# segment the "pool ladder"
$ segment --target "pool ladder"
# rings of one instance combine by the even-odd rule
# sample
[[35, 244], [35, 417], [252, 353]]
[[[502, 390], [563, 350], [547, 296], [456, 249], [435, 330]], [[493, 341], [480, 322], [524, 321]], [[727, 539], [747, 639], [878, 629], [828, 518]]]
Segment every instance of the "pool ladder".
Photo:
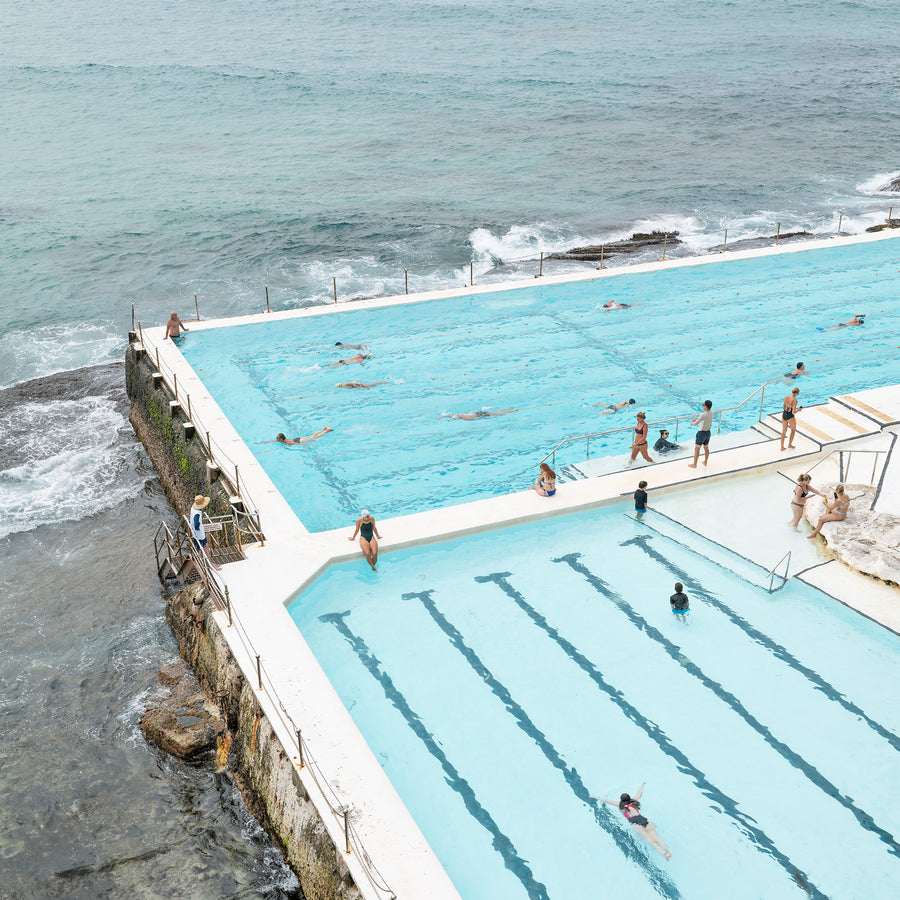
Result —
[[788, 574], [792, 551], [787, 551], [785, 555], [773, 566], [771, 570], [767, 573], [770, 579], [769, 583], [768, 592], [772, 593], [776, 590], [773, 586], [774, 579], [776, 575], [776, 571], [783, 561], [785, 564], [784, 576], [778, 576], [783, 578], [782, 585], [779, 586], [779, 589], [787, 583], [788, 578]]

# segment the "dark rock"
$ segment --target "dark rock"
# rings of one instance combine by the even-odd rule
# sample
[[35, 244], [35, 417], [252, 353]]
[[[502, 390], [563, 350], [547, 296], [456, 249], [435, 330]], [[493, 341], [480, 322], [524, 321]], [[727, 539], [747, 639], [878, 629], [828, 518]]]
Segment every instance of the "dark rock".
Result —
[[562, 253], [552, 254], [549, 258], [559, 260], [598, 261], [616, 254], [633, 253], [650, 246], [676, 245], [681, 243], [677, 231], [671, 232], [654, 231], [650, 233], [634, 233], [630, 239], [613, 242], [609, 244], [573, 248]]
[[802, 231], [779, 233], [773, 236], [768, 240], [775, 241], [781, 241], [792, 238], [799, 237], [810, 237], [812, 236], [810, 232], [801, 230]]
[[170, 690], [167, 695], [151, 698], [140, 721], [140, 726], [147, 737], [167, 752], [181, 759], [190, 760], [216, 749], [218, 735], [225, 730], [225, 723], [216, 705], [205, 697], [196, 678], [181, 661], [159, 669], [159, 681]]
[[891, 229], [900, 227], [900, 219], [892, 218], [884, 223], [883, 223], [867, 228], [865, 233], [876, 233], [887, 229]]
[[900, 192], [900, 176], [893, 179], [886, 185], [879, 189], [884, 192]]

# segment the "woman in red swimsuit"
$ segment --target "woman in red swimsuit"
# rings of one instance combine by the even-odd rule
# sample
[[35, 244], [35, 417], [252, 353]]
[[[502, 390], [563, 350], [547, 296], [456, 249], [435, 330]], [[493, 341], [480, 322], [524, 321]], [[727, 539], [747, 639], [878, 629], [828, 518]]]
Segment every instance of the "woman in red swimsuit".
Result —
[[643, 782], [637, 793], [632, 797], [623, 792], [619, 801], [598, 797], [594, 798], [618, 807], [634, 830], [655, 849], [668, 860], [672, 855], [667, 847], [657, 834], [653, 825], [640, 811], [639, 799], [642, 795], [644, 784]]
[[629, 466], [633, 463], [639, 453], [650, 463], [655, 462], [649, 457], [647, 448], [648, 444], [647, 439], [648, 429], [645, 412], [641, 411], [636, 414], [637, 424], [634, 429], [634, 442], [632, 446], [632, 452]]

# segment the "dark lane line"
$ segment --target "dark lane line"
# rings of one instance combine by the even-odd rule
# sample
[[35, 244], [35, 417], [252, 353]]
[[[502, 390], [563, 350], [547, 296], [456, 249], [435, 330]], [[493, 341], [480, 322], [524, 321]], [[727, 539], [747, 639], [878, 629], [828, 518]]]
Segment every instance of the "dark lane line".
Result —
[[491, 834], [493, 846], [503, 859], [506, 867], [520, 882], [531, 900], [549, 900], [546, 886], [536, 880], [526, 861], [522, 859], [509, 837], [505, 834], [478, 800], [475, 792], [449, 760], [431, 733], [426, 729], [419, 716], [414, 712], [401, 692], [396, 688], [376, 657], [372, 654], [362, 638], [353, 633], [345, 620], [351, 613], [346, 611], [342, 613], [331, 613], [320, 616], [319, 620], [333, 625], [346, 640], [363, 665], [380, 685], [386, 697], [402, 715], [411, 729], [434, 757], [438, 760], [446, 775], [446, 783], [460, 795], [470, 815]]
[[620, 546], [636, 545], [652, 559], [658, 563], [699, 597], [721, 612], [750, 638], [768, 650], [776, 657], [803, 675], [830, 700], [838, 704], [863, 721], [874, 731], [888, 742], [894, 750], [900, 752], [900, 737], [870, 717], [859, 707], [841, 693], [818, 673], [793, 656], [789, 650], [756, 628], [714, 595], [710, 593], [698, 582], [660, 552], [651, 546], [651, 539], [645, 536], [638, 536], [622, 542]]
[[858, 807], [819, 771], [785, 743], [776, 738], [771, 731], [746, 709], [738, 698], [704, 673], [702, 669], [685, 656], [681, 649], [642, 617], [617, 593], [579, 561], [581, 553], [571, 553], [552, 561], [567, 564], [575, 571], [583, 575], [587, 581], [597, 592], [610, 601], [641, 631], [649, 638], [660, 645], [670, 657], [733, 710], [777, 752], [788, 762], [800, 771], [822, 791], [850, 812], [864, 829], [874, 834], [889, 847], [889, 852], [900, 857], [900, 847], [891, 833], [880, 827], [868, 813]]
[[[563, 651], [622, 711], [626, 717], [644, 731], [664, 753], [674, 761], [678, 769], [691, 778], [704, 795], [717, 804], [725, 814], [735, 821], [739, 828], [760, 850], [773, 858], [796, 883], [798, 874], [809, 885], [806, 873], [801, 872], [762, 829], [757, 826], [752, 818], [740, 810], [738, 803], [710, 782], [707, 778], [669, 738], [661, 727], [648, 719], [624, 697], [620, 691], [607, 682], [596, 666], [540, 614], [508, 581], [512, 573], [500, 572], [485, 576], [475, 576], [476, 582], [495, 584], [522, 609], [532, 622], [549, 636]], [[810, 884], [810, 897], [826, 900], [826, 896]]]
[[649, 861], [643, 849], [635, 843], [602, 802], [593, 798], [576, 769], [567, 765], [556, 749], [532, 721], [520, 704], [514, 700], [510, 692], [491, 672], [478, 656], [465, 642], [461, 634], [437, 608], [431, 597], [433, 591], [427, 590], [422, 592], [402, 594], [404, 600], [419, 599], [436, 624], [465, 659], [470, 666], [501, 701], [525, 734], [532, 739], [550, 763], [561, 772], [573, 793], [592, 810], [598, 825], [610, 836], [627, 859], [641, 868], [653, 886], [662, 896], [675, 900], [681, 896], [675, 885], [665, 874]]

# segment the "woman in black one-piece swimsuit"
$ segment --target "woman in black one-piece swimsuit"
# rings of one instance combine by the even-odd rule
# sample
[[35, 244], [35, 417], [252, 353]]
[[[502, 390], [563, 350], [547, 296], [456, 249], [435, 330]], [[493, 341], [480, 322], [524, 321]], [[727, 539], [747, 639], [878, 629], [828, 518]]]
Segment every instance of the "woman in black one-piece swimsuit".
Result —
[[360, 518], [356, 521], [356, 525], [353, 535], [347, 539], [353, 541], [359, 533], [359, 544], [373, 571], [377, 571], [378, 545], [376, 538], [381, 539], [374, 519], [367, 510], [362, 510]]
[[668, 860], [672, 855], [665, 843], [661, 840], [655, 830], [653, 823], [641, 813], [639, 799], [642, 795], [644, 784], [643, 782], [637, 793], [632, 797], [624, 792], [618, 801], [598, 797], [594, 798], [618, 807], [635, 831], [655, 849]]

